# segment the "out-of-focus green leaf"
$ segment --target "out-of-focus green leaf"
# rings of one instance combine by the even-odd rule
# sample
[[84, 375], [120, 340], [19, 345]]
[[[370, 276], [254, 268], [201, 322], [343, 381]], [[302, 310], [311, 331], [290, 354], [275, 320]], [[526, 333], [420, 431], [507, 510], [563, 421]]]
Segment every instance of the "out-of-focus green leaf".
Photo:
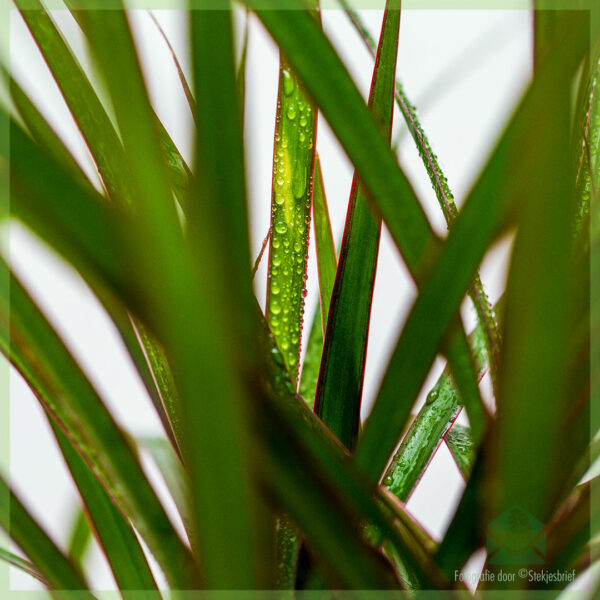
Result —
[[91, 520], [94, 524], [94, 532], [106, 556], [116, 582], [120, 590], [142, 590], [147, 591], [142, 596], [149, 599], [159, 600], [161, 596], [158, 592], [154, 579], [143, 551], [131, 526], [115, 505], [84, 460], [75, 449], [67, 437], [55, 422], [49, 421], [63, 456], [83, 501]]
[[[81, 168], [63, 144], [56, 133], [41, 114], [18, 83], [11, 77], [9, 82], [11, 97], [23, 121], [30, 133], [38, 143], [44, 147], [53, 155], [54, 159], [73, 175], [82, 185], [88, 185], [89, 181]], [[1, 67], [4, 74], [3, 67]]]
[[[126, 226], [112, 216], [102, 197], [89, 185], [78, 177], [73, 180], [50, 156], [60, 157], [68, 153], [60, 141], [44, 123], [34, 106], [28, 103], [29, 122], [36, 124], [36, 138], [51, 156], [46, 154], [24, 134], [18, 126], [12, 126], [10, 157], [12, 202], [11, 211], [55, 247], [80, 273], [96, 294], [118, 329], [120, 335], [132, 358], [174, 447], [178, 447], [173, 431], [179, 434], [178, 397], [169, 375], [169, 367], [158, 344], [145, 329], [139, 320], [132, 318], [122, 304], [108, 290], [115, 285], [119, 293], [124, 293], [123, 287], [129, 288], [125, 294], [130, 300], [134, 290], [120, 272], [127, 261], [122, 262], [127, 251], [124, 243]], [[109, 247], [116, 251], [110, 259]]]
[[[69, 436], [72, 442], [125, 513], [131, 518], [174, 585], [184, 585], [190, 580], [193, 569], [190, 554], [177, 535], [155, 493], [145, 476], [134, 451], [87, 379], [60, 339], [17, 280], [10, 277], [10, 295], [4, 293], [0, 298], [0, 343], [2, 350], [21, 373], [44, 408]], [[0, 265], [4, 276], [8, 277], [6, 264], [2, 261]]]
[[189, 85], [183, 69], [171, 43], [165, 32], [151, 10], [147, 12], [149, 15], [159, 32], [165, 42], [173, 60], [174, 64], [192, 116], [196, 119], [196, 109], [195, 102], [192, 91]]
[[[571, 441], [561, 435], [571, 403], [564, 370], [564, 354], [570, 334], [568, 317], [572, 310], [571, 239], [575, 203], [572, 183], [575, 177], [569, 155], [570, 85], [575, 61], [581, 57], [578, 47], [563, 49], [563, 36], [556, 37], [565, 27], [574, 26], [568, 16], [552, 14], [553, 50], [565, 53], [570, 60], [554, 68], [552, 100], [545, 100], [545, 121], [529, 124], [529, 137], [533, 128], [542, 129], [545, 143], [537, 146], [537, 169], [544, 169], [529, 185], [530, 194], [521, 204], [519, 224], [507, 286], [504, 321], [503, 374], [498, 405], [494, 451], [490, 457], [494, 466], [494, 480], [501, 483], [497, 487], [490, 515], [500, 515], [515, 503], [543, 522], [547, 520], [563, 486], [564, 478], [573, 467], [569, 462]], [[538, 79], [543, 81], [543, 67], [550, 62], [547, 57], [535, 64], [540, 72]], [[587, 430], [578, 432], [584, 438]]]
[[193, 531], [190, 515], [191, 497], [189, 476], [182, 465], [169, 442], [164, 438], [154, 437], [138, 439], [139, 445], [150, 453], [164, 480], [171, 494], [183, 521], [186, 526], [187, 533], [190, 538]]
[[6, 531], [32, 562], [36, 570], [46, 581], [53, 590], [81, 590], [81, 598], [93, 600], [92, 594], [87, 591], [88, 587], [78, 570], [61, 551], [29, 513], [7, 484], [4, 478], [0, 475], [0, 527]]
[[130, 200], [129, 176], [126, 171], [127, 165], [124, 154], [123, 147], [108, 115], [79, 63], [39, 0], [16, 0], [16, 4], [52, 73], [75, 120], [90, 150], [109, 195], [114, 201], [127, 204]]
[[[89, 273], [82, 273], [113, 320], [126, 347], [146, 387], [166, 431], [175, 447], [178, 448], [174, 433], [181, 434], [180, 419], [178, 413], [179, 402], [166, 359], [160, 347], [139, 321], [130, 317], [122, 306], [95, 281], [89, 279]], [[89, 190], [90, 195], [102, 204], [102, 199], [89, 184], [87, 179], [60, 139], [17, 83], [12, 78], [10, 82], [12, 98], [30, 132], [36, 141], [60, 164], [75, 177], [81, 186]], [[36, 170], [32, 164], [23, 162], [23, 166], [28, 167], [31, 178]], [[68, 185], [66, 179], [61, 180]], [[25, 177], [23, 172], [20, 177]]]
[[92, 538], [92, 534], [89, 522], [82, 507], [78, 504], [71, 520], [68, 548], [68, 555], [73, 564], [77, 566], [81, 569], [85, 555], [90, 545]]
[[[360, 411], [371, 307], [374, 285], [382, 221], [371, 213], [366, 203], [366, 191], [355, 173], [349, 202], [345, 228], [331, 301], [331, 306], [327, 316], [327, 327], [315, 401], [315, 412], [344, 445], [351, 449], [356, 445], [360, 420]], [[392, 127], [394, 86], [400, 24], [400, 9], [398, 0], [389, 0], [386, 5], [369, 98], [369, 106], [374, 120], [379, 126], [383, 136], [390, 140]]]
[[[581, 39], [576, 41], [569, 52], [548, 63], [525, 97], [479, 179], [466, 201], [451, 231], [426, 284], [422, 288], [407, 320], [385, 376], [372, 412], [367, 422], [357, 452], [357, 459], [363, 468], [382, 469], [395, 442], [398, 430], [406, 418], [407, 411], [398, 410], [399, 403], [398, 394], [416, 395], [422, 384], [444, 334], [491, 241], [503, 230], [527, 193], [536, 193], [536, 182], [547, 177], [545, 161], [552, 161], [552, 156], [540, 156], [539, 149], [543, 148], [550, 155], [552, 137], [541, 116], [551, 112], [551, 104], [547, 101], [555, 84], [556, 70], [573, 70], [583, 51]], [[537, 148], [536, 152], [524, 153], [523, 148]]]
[[8, 564], [17, 568], [41, 582], [44, 586], [49, 587], [49, 584], [45, 578], [32, 563], [18, 556], [11, 552], [0, 547], [0, 559]]
[[[599, 481], [597, 477], [576, 487], [549, 522], [546, 531], [546, 563], [550, 572], [565, 571], [574, 568], [581, 570], [586, 567], [585, 560], [581, 560], [587, 544], [598, 534], [598, 527], [600, 515], [598, 497], [600, 490]], [[541, 582], [536, 587], [553, 587]]]
[[[542, 198], [554, 196], [555, 190], [543, 190], [544, 186], [549, 186], [548, 175], [556, 168], [561, 169], [565, 166], [551, 167], [554, 160], [560, 159], [563, 146], [557, 147], [553, 141], [554, 135], [560, 135], [560, 120], [569, 112], [560, 94], [556, 94], [558, 80], [568, 90], [568, 76], [574, 73], [576, 66], [584, 51], [586, 38], [578, 27], [582, 25], [575, 17], [564, 12], [563, 17], [571, 27], [565, 31], [560, 47], [550, 58], [539, 67], [533, 82], [486, 169], [486, 173], [497, 171], [511, 174], [511, 178], [520, 185], [517, 197], [536, 205]], [[484, 477], [489, 477], [489, 466], [495, 464], [497, 449], [484, 447], [485, 454], [478, 457], [463, 497], [438, 552], [437, 561], [447, 575], [460, 568], [473, 552], [484, 543], [487, 523], [498, 516], [498, 500], [485, 494], [486, 489], [505, 494], [504, 500], [509, 502], [509, 482], [503, 481], [501, 486], [484, 487]], [[532, 440], [537, 439], [542, 442], [535, 433], [541, 424], [534, 421], [527, 421], [527, 432], [523, 429], [525, 422], [515, 426], [515, 431], [530, 437], [516, 459], [519, 463], [512, 466], [514, 482], [518, 484], [517, 470], [521, 473], [521, 482], [516, 489], [511, 504], [529, 501], [538, 505], [537, 511], [545, 504], [544, 511], [552, 504], [552, 497], [539, 497], [531, 478], [532, 474], [524, 466], [524, 461], [530, 462], [531, 457], [524, 454]], [[526, 403], [515, 412], [523, 417], [522, 411], [527, 410], [533, 405], [544, 408], [538, 401], [538, 390], [529, 391], [534, 395], [520, 399]], [[535, 232], [530, 232], [530, 243], [544, 244], [549, 241], [541, 232], [545, 230], [536, 221]], [[545, 450], [563, 447], [562, 436], [555, 433], [550, 445]], [[511, 437], [502, 441], [502, 445], [514, 443], [512, 453], [518, 446], [517, 437], [508, 433]], [[552, 205], [564, 203], [569, 206], [569, 189], [562, 191], [562, 198]], [[532, 289], [534, 278], [526, 284], [533, 301], [537, 292]], [[548, 297], [541, 301], [544, 308], [541, 312], [551, 310], [548, 305], [553, 302]], [[501, 437], [495, 431], [490, 438], [496, 446]], [[560, 386], [551, 392], [550, 399], [564, 391]], [[457, 226], [470, 203], [468, 199], [457, 221]], [[541, 473], [546, 471], [548, 455], [541, 462]], [[471, 195], [471, 201], [477, 197], [477, 189], [485, 179], [485, 175]], [[519, 352], [530, 352], [534, 349], [527, 343]], [[523, 493], [521, 486], [526, 478], [529, 490]], [[560, 328], [564, 325], [565, 313], [560, 318], [561, 325], [555, 333], [560, 335]], [[572, 442], [572, 437], [566, 434], [564, 444]], [[523, 151], [527, 148], [537, 148], [536, 153]], [[516, 368], [520, 374], [526, 365], [522, 364]], [[545, 213], [550, 212], [546, 207], [536, 207]], [[554, 347], [548, 357], [549, 361], [556, 351]], [[555, 468], [564, 468], [564, 463], [558, 463]], [[538, 321], [535, 317], [530, 323], [532, 327]], [[532, 370], [532, 374], [521, 381], [525, 381], [538, 371]], [[559, 214], [564, 210], [565, 206], [556, 209]], [[498, 481], [499, 476], [496, 470], [493, 478]], [[531, 155], [533, 165], [525, 159]], [[558, 259], [559, 268], [565, 257]], [[544, 493], [557, 493], [546, 488]], [[571, 252], [563, 247], [569, 258]], [[508, 157], [511, 161], [502, 166]], [[546, 321], [546, 327], [550, 328], [551, 323]], [[540, 332], [529, 331], [537, 336]], [[545, 219], [554, 219], [547, 215]], [[558, 372], [564, 372], [561, 366]], [[507, 388], [502, 388], [505, 395]], [[549, 410], [550, 419], [553, 411]], [[520, 169], [526, 167], [525, 173]], [[534, 220], [531, 214], [528, 219]], [[531, 221], [528, 226], [534, 227]], [[521, 258], [527, 263], [526, 257]], [[517, 335], [514, 331], [510, 336]], [[535, 252], [531, 257], [533, 262]], [[530, 427], [535, 422], [535, 428]]]
[[[224, 0], [216, 7], [224, 10], [192, 10], [192, 42], [197, 120], [196, 161], [195, 166], [196, 188], [188, 219], [188, 232], [194, 256], [203, 258], [198, 273], [201, 277], [202, 303], [196, 310], [203, 309], [201, 327], [194, 335], [207, 338], [181, 347], [192, 375], [185, 404], [193, 442], [193, 461], [190, 466], [200, 558], [207, 585], [216, 588], [269, 588], [272, 584], [271, 556], [273, 535], [271, 516], [259, 498], [252, 477], [257, 466], [251, 416], [257, 408], [251, 401], [247, 384], [255, 377], [259, 356], [250, 350], [257, 342], [255, 300], [252, 292], [244, 160], [239, 105], [236, 88], [230, 3]], [[195, 357], [190, 356], [190, 346], [199, 350]], [[197, 375], [199, 357], [205, 363]], [[199, 396], [206, 401], [198, 403], [199, 389], [205, 391]]]

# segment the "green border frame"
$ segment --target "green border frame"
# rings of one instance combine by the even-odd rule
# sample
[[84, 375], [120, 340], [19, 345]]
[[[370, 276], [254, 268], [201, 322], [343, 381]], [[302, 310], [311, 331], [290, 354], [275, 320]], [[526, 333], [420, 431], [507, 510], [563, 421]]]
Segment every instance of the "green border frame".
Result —
[[[471, 9], [484, 10], [495, 9], [508, 10], [512, 9], [531, 10], [534, 0], [402, 0], [403, 9], [418, 9], [454, 10]], [[9, 417], [9, 365], [3, 359], [0, 363], [0, 450], [0, 472], [9, 473], [10, 422]], [[180, 600], [192, 600], [200, 597], [204, 600], [254, 600], [258, 598], [269, 600], [281, 600], [281, 592], [259, 591], [224, 591], [185, 592], [166, 592], [165, 597]], [[590, 10], [591, 33], [600, 31], [600, 0], [535, 0], [538, 8], [561, 10]], [[129, 9], [188, 9], [191, 5], [196, 9], [213, 9], [221, 3], [217, 0], [126, 0]], [[0, 600], [38, 600], [51, 598], [47, 591], [19, 591], [10, 589], [9, 566], [0, 561]], [[11, 0], [0, 0], [0, 59], [9, 58], [9, 29], [10, 11], [14, 8]], [[549, 600], [557, 595], [555, 591], [492, 591], [480, 592], [479, 596], [487, 600], [501, 599], [515, 595], [529, 599]], [[403, 592], [352, 591], [338, 594], [338, 598], [351, 598], [355, 600], [403, 599], [407, 597]], [[600, 382], [595, 382], [592, 376], [590, 412], [590, 439], [595, 434], [594, 425], [600, 421], [600, 394]], [[600, 295], [600, 256], [590, 256], [590, 285], [591, 305]], [[8, 210], [9, 196], [9, 178], [7, 165], [0, 159], [0, 215]], [[451, 593], [453, 598], [461, 597], [472, 598], [469, 593], [434, 591], [421, 591], [410, 598], [435, 599]], [[386, 0], [354, 0], [353, 4], [356, 8], [382, 10]], [[85, 9], [110, 9], [115, 6], [111, 0], [87, 0]], [[9, 146], [8, 123], [0, 116], [0, 146], [7, 150]], [[118, 591], [95, 591], [94, 595], [100, 600], [116, 600], [122, 597]], [[320, 592], [300, 592], [299, 600], [321, 600]], [[49, 9], [65, 9], [61, 0], [43, 0]], [[321, 0], [321, 9], [340, 9], [336, 0]], [[590, 374], [594, 373], [594, 365], [600, 371], [600, 357], [591, 354]], [[77, 600], [78, 592], [60, 592], [61, 598]], [[590, 592], [569, 592], [568, 599], [577, 599]], [[590, 506], [600, 506], [600, 493], [591, 497]], [[0, 529], [0, 544], [8, 546], [8, 536]], [[5, 230], [0, 230], [0, 244], [8, 243]], [[139, 592], [127, 592], [127, 599], [135, 600]], [[1, 279], [0, 286], [8, 286], [8, 280]]]

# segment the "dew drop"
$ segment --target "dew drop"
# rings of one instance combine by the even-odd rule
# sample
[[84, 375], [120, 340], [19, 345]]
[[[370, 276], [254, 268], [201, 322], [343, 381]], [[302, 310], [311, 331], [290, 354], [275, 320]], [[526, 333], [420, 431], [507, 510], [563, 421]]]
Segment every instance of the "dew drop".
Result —
[[290, 72], [286, 69], [282, 70], [283, 82], [283, 87], [285, 96], [289, 96], [293, 93], [295, 86], [293, 78]]
[[297, 113], [296, 107], [293, 105], [289, 107], [287, 111], [287, 117], [288, 119], [293, 121], [296, 117]]

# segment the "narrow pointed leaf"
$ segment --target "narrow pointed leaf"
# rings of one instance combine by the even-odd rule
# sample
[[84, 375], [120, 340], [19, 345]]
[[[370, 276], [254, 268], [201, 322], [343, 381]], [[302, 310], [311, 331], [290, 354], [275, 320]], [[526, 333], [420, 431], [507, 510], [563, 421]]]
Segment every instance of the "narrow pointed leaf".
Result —
[[[153, 575], [132, 527], [115, 505], [84, 460], [77, 452], [67, 437], [56, 424], [50, 421], [56, 439], [94, 527], [95, 534], [106, 556], [117, 584], [120, 590], [144, 590], [149, 592], [142, 596], [149, 599], [159, 600], [160, 598]], [[152, 589], [156, 593], [149, 593]]]
[[307, 403], [310, 408], [313, 409], [315, 400], [318, 378], [323, 348], [323, 324], [320, 304], [314, 309], [304, 360], [303, 362], [298, 392]]
[[49, 587], [49, 583], [32, 563], [0, 547], [0, 559], [10, 565], [19, 569], [41, 582], [44, 586]]
[[154, 15], [152, 11], [148, 11], [149, 15], [159, 32], [165, 42], [173, 60], [174, 64], [192, 116], [196, 119], [196, 109], [195, 102], [192, 91], [179, 60], [167, 35]]
[[[398, 106], [416, 146], [449, 228], [452, 226], [458, 212], [450, 187], [417, 116], [416, 111], [408, 99], [400, 81], [396, 80], [395, 93], [395, 99]], [[495, 316], [485, 293], [479, 274], [477, 274], [469, 291], [470, 296], [476, 309], [479, 321], [485, 325], [485, 340], [491, 360], [490, 365], [492, 379], [495, 389], [497, 384], [497, 374], [499, 370], [500, 336]], [[376, 44], [358, 13], [352, 9], [346, 0], [339, 0], [350, 20], [375, 59]]]
[[[539, 153], [523, 154], [523, 147], [545, 148], [550, 154], [549, 129], [543, 126], [539, 116], [551, 111], [547, 98], [552, 95], [556, 67], [566, 71], [573, 69], [582, 51], [582, 42], [578, 40], [572, 51], [549, 62], [529, 91], [464, 205], [425, 286], [423, 286], [406, 322], [380, 389], [375, 405], [367, 423], [357, 451], [358, 462], [365, 468], [382, 469], [395, 442], [398, 429], [405, 420], [408, 411], [398, 411], [398, 393], [416, 395], [422, 384], [438, 347], [489, 244], [502, 230], [517, 207], [517, 203], [528, 191], [535, 193], [536, 176], [542, 179], [547, 171]], [[440, 304], [439, 298], [444, 298], [444, 303]]]
[[315, 396], [323, 348], [323, 342], [337, 267], [337, 259], [319, 158], [316, 154], [313, 196], [313, 218], [315, 234], [315, 243], [319, 281], [319, 288], [320, 302], [313, 313], [305, 357], [303, 362], [299, 386], [299, 392], [311, 408], [314, 407]]
[[[315, 412], [346, 447], [353, 449], [356, 444], [360, 420], [360, 411], [371, 309], [382, 221], [371, 213], [366, 203], [366, 191], [355, 174], [351, 192], [330, 310], [327, 317], [327, 327], [315, 402]], [[383, 136], [390, 140], [392, 127], [394, 86], [400, 23], [400, 12], [399, 1], [386, 2], [377, 56], [374, 69], [369, 100], [369, 107], [375, 121], [379, 124]]]
[[[190, 244], [196, 256], [202, 257], [202, 327], [197, 336], [206, 330], [207, 338], [181, 348], [192, 374], [198, 371], [198, 357], [205, 361], [199, 381], [192, 377], [184, 403], [191, 433], [192, 459], [190, 466], [200, 558], [207, 585], [216, 588], [269, 588], [272, 584], [271, 557], [273, 535], [268, 510], [260, 500], [252, 476], [257, 463], [251, 417], [256, 407], [251, 404], [247, 377], [253, 378], [259, 357], [248, 351], [256, 342], [255, 299], [252, 292], [245, 173], [239, 100], [236, 90], [232, 19], [229, 1], [218, 2], [217, 10], [192, 10], [191, 27], [197, 121], [195, 176], [196, 185], [194, 202], [189, 211]], [[204, 403], [197, 403], [198, 389], [204, 390]], [[196, 356], [190, 356], [190, 348], [200, 349]]]
[[[292, 64], [332, 128], [356, 169], [359, 177], [369, 191], [368, 197], [370, 208], [383, 218], [410, 271], [418, 282], [422, 282], [430, 268], [439, 243], [433, 232], [410, 184], [378, 129], [352, 80], [329, 42], [310, 17], [302, 8], [302, 0], [285, 0], [281, 2], [247, 0], [265, 26]], [[466, 340], [459, 340], [457, 344], [449, 344], [449, 361], [453, 370], [462, 370], [469, 360]], [[481, 404], [475, 376], [473, 372], [464, 387], [465, 377], [456, 378], [464, 398], [473, 406]], [[399, 436], [399, 427], [394, 425]], [[277, 8], [291, 10], [271, 10]]]
[[337, 258], [326, 197], [320, 160], [317, 154], [315, 159], [313, 203], [314, 226], [315, 232], [315, 243], [319, 281], [320, 305], [322, 324], [322, 335], [325, 335], [326, 327], [337, 268]]
[[[124, 307], [105, 289], [111, 287], [120, 276], [117, 256], [106, 269], [98, 264], [104, 262], [99, 254], [106, 243], [121, 248], [120, 252], [125, 252], [125, 247], [120, 244], [120, 231], [127, 229], [115, 220], [110, 227], [100, 231], [97, 224], [106, 221], [108, 211], [104, 200], [86, 180], [78, 176], [72, 181], [60, 166], [77, 175], [69, 153], [34, 106], [17, 87], [12, 87], [14, 101], [25, 113], [35, 139], [50, 156], [46, 155], [17, 127], [12, 127], [11, 166], [13, 202], [10, 210], [41, 235], [47, 238], [77, 269], [95, 293], [115, 324], [151, 398], [166, 431], [174, 446], [179, 447], [174, 435], [181, 433], [177, 391], [172, 383], [169, 366], [159, 345], [139, 321], [129, 315]], [[78, 221], [83, 227], [71, 227], [73, 211], [77, 211]], [[88, 203], [82, 205], [82, 195], [88, 198]], [[92, 264], [86, 262], [93, 254]], [[100, 241], [94, 238], [95, 233], [100, 237]], [[59, 164], [53, 163], [52, 156]]]
[[[1, 341], [2, 350], [24, 377], [43, 406], [68, 435], [79, 452], [94, 469], [96, 475], [143, 535], [173, 585], [185, 585], [192, 573], [191, 557], [175, 531], [156, 495], [145, 476], [133, 449], [113, 420], [95, 391], [55, 332], [16, 279], [10, 278], [10, 297], [6, 294], [1, 297]], [[2, 260], [1, 267], [8, 278], [7, 265]]]
[[307, 263], [316, 140], [316, 108], [283, 55], [280, 59], [279, 82], [275, 136], [271, 210], [271, 229], [266, 310], [269, 325], [284, 356], [288, 371], [297, 379], [299, 370], [300, 344], [303, 321]]
[[39, 0], [17, 0], [16, 4], [52, 73], [75, 120], [90, 150], [110, 197], [115, 201], [126, 203], [130, 200], [128, 177], [122, 144], [108, 115], [79, 63]]
[[92, 534], [90, 525], [83, 509], [78, 505], [74, 514], [71, 520], [71, 532], [69, 536], [68, 551], [68, 556], [75, 565], [82, 569], [83, 560], [92, 540]]
[[[572, 183], [575, 179], [569, 155], [570, 86], [572, 71], [557, 69], [554, 75], [552, 98], [544, 123], [536, 125], [546, 131], [546, 155], [537, 157], [553, 177], [541, 176], [520, 209], [520, 219], [507, 286], [504, 323], [504, 365], [498, 409], [494, 452], [491, 456], [496, 481], [501, 481], [494, 499], [493, 514], [500, 514], [515, 503], [545, 523], [562, 489], [570, 464], [570, 442], [563, 442], [561, 436], [571, 405], [564, 368], [564, 353], [571, 334], [568, 317], [572, 310], [571, 228], [575, 211]], [[549, 12], [544, 19], [544, 39], [550, 25], [553, 33], [551, 49], [562, 48], [563, 38], [555, 35], [570, 23], [567, 16]], [[536, 57], [536, 68], [541, 69], [548, 61], [548, 40], [543, 39]], [[583, 429], [573, 432], [576, 437], [584, 437], [588, 430]]]
[[83, 590], [88, 590], [87, 584], [80, 574], [78, 570], [61, 551], [29, 513], [18, 498], [10, 489], [4, 478], [0, 475], [0, 498], [2, 502], [0, 506], [0, 527], [5, 530], [29, 558], [39, 573], [54, 590], [78, 590], [82, 591], [81, 597], [92, 600], [92, 594]]

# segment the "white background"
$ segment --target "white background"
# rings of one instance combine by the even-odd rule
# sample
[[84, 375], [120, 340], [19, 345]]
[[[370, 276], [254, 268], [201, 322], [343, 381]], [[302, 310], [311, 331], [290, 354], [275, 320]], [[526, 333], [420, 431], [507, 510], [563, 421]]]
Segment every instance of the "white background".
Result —
[[[531, 69], [531, 15], [524, 11], [441, 11], [409, 10], [403, 12], [397, 73], [418, 113], [459, 205], [488, 157], [492, 145], [528, 81]], [[160, 426], [144, 390], [109, 319], [75, 272], [20, 226], [10, 226], [10, 257], [14, 268], [67, 343], [123, 427], [135, 435], [159, 434]], [[11, 372], [11, 481], [30, 509], [62, 547], [66, 543], [77, 496], [38, 404], [19, 375]], [[251, 18], [247, 72], [246, 141], [253, 255], [257, 254], [269, 226], [271, 167], [277, 82], [278, 52], [258, 22]], [[372, 312], [362, 416], [368, 413], [388, 358], [416, 292], [389, 236], [383, 233]], [[192, 142], [191, 121], [170, 54], [145, 10], [133, 13], [131, 19], [155, 108], [185, 157], [189, 159]], [[92, 177], [93, 169], [69, 112], [18, 14], [13, 10], [11, 22], [11, 64], [14, 73]], [[447, 449], [442, 445], [407, 506], [436, 539], [442, 537], [464, 485]], [[326, 191], [336, 240], [341, 239], [353, 170], [323, 119], [319, 120], [317, 146], [322, 162]], [[323, 11], [323, 27], [342, 57], [363, 95], [367, 96], [372, 73], [373, 60], [341, 11]], [[394, 140], [399, 142], [399, 160], [413, 184], [437, 233], [445, 235], [445, 223], [424, 169], [399, 114], [395, 113]], [[491, 300], [495, 301], [503, 289], [510, 241], [504, 239], [484, 261], [481, 274]], [[154, 11], [188, 74], [186, 15], [173, 11]], [[92, 584], [99, 589], [114, 589], [114, 581], [97, 547], [87, 554]], [[66, 10], [52, 13], [86, 67], [90, 68], [80, 33]], [[309, 260], [309, 291], [306, 316], [309, 322], [317, 300], [315, 255], [311, 245]], [[37, 583], [13, 568], [11, 575], [12, 589], [36, 589]], [[365, 10], [361, 14], [377, 40], [382, 12]], [[264, 303], [267, 267], [264, 260], [256, 278], [256, 296]], [[172, 505], [150, 463], [146, 465], [169, 509]], [[424, 389], [430, 387], [444, 365], [438, 358]], [[473, 309], [466, 304], [462, 313], [467, 323], [473, 323]]]

